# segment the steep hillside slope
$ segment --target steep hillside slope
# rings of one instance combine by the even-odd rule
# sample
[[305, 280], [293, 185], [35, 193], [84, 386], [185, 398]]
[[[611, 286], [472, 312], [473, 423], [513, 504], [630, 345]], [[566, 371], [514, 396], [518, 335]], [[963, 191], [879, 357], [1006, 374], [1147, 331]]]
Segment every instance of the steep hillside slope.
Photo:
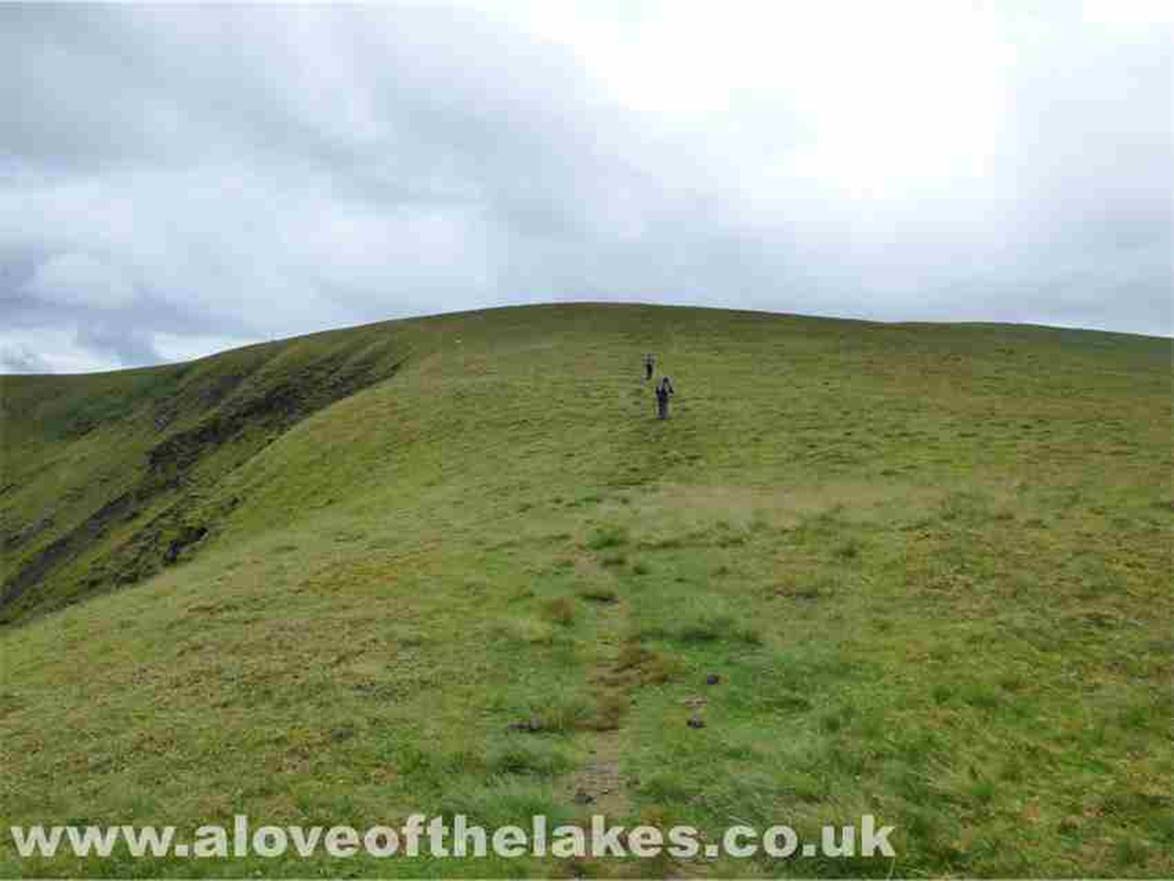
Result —
[[[546, 813], [554, 824], [600, 810], [629, 821], [695, 824], [712, 836], [733, 822], [814, 829], [869, 813], [896, 827], [897, 859], [720, 860], [692, 865], [546, 861], [302, 860], [19, 860], [6, 840], [0, 858], [4, 874], [216, 875], [594, 873], [1171, 875], [1172, 700], [1170, 341], [1116, 335], [1006, 326], [896, 326], [709, 310], [575, 304], [498, 310], [376, 325], [228, 353], [188, 365], [94, 377], [5, 378], [4, 541], [7, 626], [0, 632], [4, 823], [171, 823], [189, 831], [245, 812], [258, 823], [399, 824], [408, 813], [463, 813], [488, 826]], [[671, 420], [659, 423], [639, 363], [652, 350], [678, 389]]]
[[[219, 479], [312, 412], [392, 374], [407, 354], [407, 343], [393, 326], [380, 325], [246, 348], [182, 365], [79, 377], [4, 377], [0, 402], [4, 427], [3, 483], [0, 489], [0, 552], [4, 575], [0, 598], [0, 623], [58, 606], [90, 594], [134, 582], [175, 561], [187, 546], [203, 539], [224, 510], [206, 505], [206, 496]], [[234, 499], [220, 500], [230, 508]]]

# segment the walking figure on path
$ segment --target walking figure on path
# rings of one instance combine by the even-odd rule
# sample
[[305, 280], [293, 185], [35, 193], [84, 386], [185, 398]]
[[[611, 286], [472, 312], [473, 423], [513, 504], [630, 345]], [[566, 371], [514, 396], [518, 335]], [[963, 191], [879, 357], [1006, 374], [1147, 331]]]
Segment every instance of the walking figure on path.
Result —
[[655, 360], [654, 356], [650, 353], [644, 355], [645, 380], [647, 381], [651, 379], [653, 375]]
[[657, 411], [659, 419], [667, 419], [669, 410], [669, 399], [675, 392], [670, 379], [668, 376], [664, 376], [656, 387]]

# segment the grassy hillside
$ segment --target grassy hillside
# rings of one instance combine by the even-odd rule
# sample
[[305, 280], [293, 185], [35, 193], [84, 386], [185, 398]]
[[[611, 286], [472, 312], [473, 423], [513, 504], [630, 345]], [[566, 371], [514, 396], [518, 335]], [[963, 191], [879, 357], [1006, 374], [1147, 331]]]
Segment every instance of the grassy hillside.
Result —
[[[188, 830], [247, 812], [257, 823], [400, 824], [407, 813], [463, 813], [489, 826], [547, 813], [555, 823], [597, 812], [662, 826], [790, 823], [802, 832], [869, 813], [896, 827], [897, 859], [617, 863], [389, 860], [18, 860], [6, 838], [0, 846], [2, 875], [450, 874], [1174, 875], [1171, 533], [1171, 342], [1123, 335], [988, 325], [887, 325], [708, 310], [580, 305], [508, 309], [383, 324], [239, 350], [181, 366], [77, 377], [5, 377], [1, 519], [5, 563], [0, 694], [2, 823], [171, 823]], [[639, 365], [642, 352], [655, 351], [678, 389], [671, 421], [659, 422]]]
[[0, 398], [4, 428], [4, 470], [0, 491], [0, 551], [4, 574], [0, 597], [0, 622], [8, 622], [72, 602], [84, 596], [143, 579], [205, 537], [210, 526], [238, 500], [215, 493], [216, 482], [303, 418], [332, 402], [393, 374], [409, 351], [394, 328], [376, 326], [245, 348], [188, 364], [83, 377], [5, 377]]

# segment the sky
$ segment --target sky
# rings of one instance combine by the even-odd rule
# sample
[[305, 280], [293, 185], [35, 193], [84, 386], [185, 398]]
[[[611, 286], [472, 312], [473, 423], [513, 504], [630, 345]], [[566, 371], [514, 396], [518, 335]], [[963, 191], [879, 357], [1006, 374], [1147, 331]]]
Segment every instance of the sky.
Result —
[[462, 4], [298, 5], [0, 5], [0, 372], [82, 372], [183, 360], [256, 341], [391, 318], [520, 303], [593, 300], [680, 303], [893, 321], [1007, 321], [1174, 336], [1171, 263], [1174, 243], [1174, 5], [1163, 0], [794, 2], [478, 0]]

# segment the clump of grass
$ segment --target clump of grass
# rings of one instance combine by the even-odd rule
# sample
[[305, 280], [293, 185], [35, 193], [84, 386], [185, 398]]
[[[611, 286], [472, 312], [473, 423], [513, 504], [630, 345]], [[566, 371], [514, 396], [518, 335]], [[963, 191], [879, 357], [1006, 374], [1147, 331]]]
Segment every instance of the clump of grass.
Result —
[[504, 779], [469, 785], [467, 782], [446, 792], [436, 805], [435, 814], [448, 816], [464, 814], [470, 822], [489, 827], [516, 823], [519, 817], [546, 815], [552, 823], [564, 824], [572, 819], [571, 811], [553, 795], [549, 782], [524, 776], [511, 776]]
[[686, 543], [685, 539], [679, 536], [671, 536], [663, 538], [646, 540], [639, 543], [639, 548], [647, 550], [670, 550], [679, 549], [685, 547]]
[[679, 641], [685, 643], [702, 643], [723, 640], [741, 642], [752, 645], [761, 644], [762, 638], [758, 630], [737, 620], [734, 616], [726, 614], [712, 614], [698, 617], [681, 625], [673, 635]]
[[792, 713], [809, 711], [812, 707], [812, 703], [809, 698], [801, 694], [789, 692], [782, 692], [760, 701], [763, 706], [767, 706], [776, 711]]
[[587, 601], [603, 603], [613, 603], [618, 602], [619, 597], [616, 591], [608, 587], [596, 585], [589, 585], [578, 590], [578, 596]]
[[574, 600], [566, 595], [548, 600], [544, 606], [544, 613], [548, 619], [557, 624], [564, 626], [568, 626], [574, 622], [576, 610]]
[[495, 621], [490, 628], [491, 635], [497, 639], [508, 642], [536, 645], [550, 645], [554, 640], [554, 632], [548, 623], [527, 617], [520, 618], [506, 618]]
[[782, 583], [774, 586], [770, 594], [775, 597], [810, 601], [819, 598], [824, 591], [821, 585], [812, 583], [797, 584], [793, 583]]
[[1017, 673], [1009, 673], [1001, 676], [998, 680], [998, 685], [1005, 690], [1013, 693], [1022, 690], [1026, 684], [1024, 677]]
[[995, 794], [995, 786], [992, 781], [983, 779], [975, 782], [969, 788], [969, 794], [972, 799], [982, 804], [990, 803], [993, 799]]
[[626, 555], [621, 552], [605, 554], [600, 561], [602, 565], [611, 567], [622, 566], [626, 563], [627, 559]]
[[746, 536], [740, 533], [723, 532], [715, 541], [715, 546], [724, 548], [740, 546], [746, 544]]
[[940, 515], [942, 520], [948, 522], [957, 522], [970, 525], [979, 523], [992, 517], [992, 501], [989, 496], [979, 491], [965, 490], [953, 492], [947, 496], [940, 506]]
[[591, 713], [591, 702], [581, 694], [576, 693], [567, 695], [558, 696], [552, 699], [541, 709], [544, 730], [563, 733], [578, 729]]
[[653, 652], [651, 656], [641, 668], [641, 684], [660, 684], [670, 681], [679, 674], [681, 667], [680, 662], [674, 657], [658, 652]]
[[631, 702], [626, 693], [619, 691], [603, 691], [597, 698], [595, 712], [586, 723], [584, 727], [597, 731], [609, 731], [618, 729], [623, 718], [627, 712]]
[[568, 769], [573, 763], [564, 750], [548, 739], [524, 739], [512, 738], [507, 742], [499, 744], [490, 749], [486, 764], [491, 771], [501, 774], [523, 774], [544, 777], [554, 776]]
[[966, 703], [978, 709], [993, 709], [999, 705], [1000, 699], [997, 692], [985, 683], [970, 683], [959, 689], [959, 697]]
[[573, 691], [566, 694], [544, 695], [541, 699], [528, 701], [506, 712], [520, 721], [516, 723], [511, 723], [510, 729], [526, 731], [530, 733], [561, 734], [581, 729], [593, 714], [593, 702], [579, 691]]
[[639, 665], [648, 654], [647, 650], [642, 646], [638, 640], [628, 640], [621, 647], [615, 662], [615, 668], [618, 670], [625, 670]]
[[686, 644], [701, 644], [719, 642], [740, 642], [750, 645], [761, 645], [762, 637], [758, 624], [751, 621], [747, 615], [748, 610], [743, 602], [734, 602], [720, 595], [695, 593], [666, 608], [658, 618], [641, 623], [636, 631], [636, 638], [642, 640], [666, 640]]
[[657, 802], [686, 803], [696, 794], [697, 786], [695, 778], [683, 770], [671, 769], [660, 769], [655, 773], [641, 782], [640, 791], [643, 797]]
[[849, 538], [836, 546], [834, 550], [834, 555], [841, 560], [848, 561], [857, 559], [860, 555], [862, 547], [861, 543], [856, 538]]
[[611, 673], [606, 677], [606, 681], [616, 684], [641, 685], [650, 684], [659, 684], [670, 680], [680, 672], [680, 664], [678, 660], [668, 655], [648, 648], [640, 643], [638, 639], [630, 639], [622, 645], [616, 659]]
[[598, 528], [591, 533], [586, 544], [589, 549], [596, 550], [601, 550], [623, 546], [628, 543], [628, 532], [625, 527], [615, 524], [610, 524]]
[[853, 720], [856, 714], [855, 706], [851, 703], [842, 705], [823, 715], [819, 721], [820, 728], [827, 733], [836, 733], [847, 727]]

